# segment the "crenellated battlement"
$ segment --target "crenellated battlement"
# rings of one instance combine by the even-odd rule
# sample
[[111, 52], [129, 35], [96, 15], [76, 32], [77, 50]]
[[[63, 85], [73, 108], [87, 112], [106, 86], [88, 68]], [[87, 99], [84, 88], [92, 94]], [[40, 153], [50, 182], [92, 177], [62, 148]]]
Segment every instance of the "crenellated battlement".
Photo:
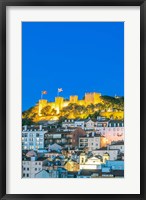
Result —
[[101, 102], [100, 96], [102, 95], [99, 93], [94, 92], [92, 93], [85, 93], [85, 97], [84, 100], [79, 100], [77, 95], [71, 96], [70, 97], [68, 101], [64, 100], [64, 98], [59, 96], [57, 97], [55, 97], [55, 102], [48, 102], [48, 101], [43, 99], [39, 100], [39, 109], [38, 113], [40, 117], [41, 115], [41, 111], [44, 107], [49, 106], [53, 109], [55, 109], [57, 113], [58, 115], [60, 111], [60, 110], [65, 107], [69, 105], [71, 103], [75, 103], [81, 105], [87, 106], [91, 104], [97, 104]]

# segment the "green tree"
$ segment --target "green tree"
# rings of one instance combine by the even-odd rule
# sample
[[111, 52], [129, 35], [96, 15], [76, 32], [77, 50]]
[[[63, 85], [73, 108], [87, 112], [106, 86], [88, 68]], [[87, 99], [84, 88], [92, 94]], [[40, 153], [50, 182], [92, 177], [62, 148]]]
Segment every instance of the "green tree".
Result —
[[31, 120], [32, 119], [27, 118], [23, 118], [22, 121], [22, 126], [27, 125], [31, 125], [35, 123]]
[[43, 116], [47, 116], [50, 115], [52, 110], [51, 111], [51, 106], [47, 105], [49, 106], [44, 107], [41, 111], [41, 113]]

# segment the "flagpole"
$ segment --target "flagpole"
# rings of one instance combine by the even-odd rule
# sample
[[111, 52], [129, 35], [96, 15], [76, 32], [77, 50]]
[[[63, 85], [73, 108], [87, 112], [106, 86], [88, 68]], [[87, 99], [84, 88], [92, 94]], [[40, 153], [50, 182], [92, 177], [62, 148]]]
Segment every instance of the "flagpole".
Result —
[[41, 90], [41, 100], [43, 97], [43, 92]]

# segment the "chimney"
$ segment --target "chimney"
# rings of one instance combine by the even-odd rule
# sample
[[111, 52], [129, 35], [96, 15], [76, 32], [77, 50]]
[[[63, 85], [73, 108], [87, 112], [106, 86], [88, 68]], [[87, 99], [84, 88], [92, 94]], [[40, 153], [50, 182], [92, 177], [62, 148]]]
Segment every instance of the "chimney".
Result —
[[32, 158], [31, 156], [31, 161], [35, 161], [36, 159], [37, 158], [33, 156]]
[[42, 125], [40, 125], [39, 128], [40, 132], [42, 129]]
[[78, 175], [80, 175], [80, 171], [78, 171]]
[[110, 145], [107, 145], [107, 150], [110, 150]]
[[27, 125], [24, 125], [26, 126], [22, 126], [24, 127], [24, 131], [27, 131]]

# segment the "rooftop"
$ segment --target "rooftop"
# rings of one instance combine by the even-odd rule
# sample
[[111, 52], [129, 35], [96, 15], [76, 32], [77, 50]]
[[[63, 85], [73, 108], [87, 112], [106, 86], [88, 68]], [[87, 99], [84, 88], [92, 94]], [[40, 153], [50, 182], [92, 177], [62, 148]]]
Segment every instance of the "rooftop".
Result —
[[118, 141], [113, 143], [109, 146], [120, 145], [124, 145], [124, 141]]

